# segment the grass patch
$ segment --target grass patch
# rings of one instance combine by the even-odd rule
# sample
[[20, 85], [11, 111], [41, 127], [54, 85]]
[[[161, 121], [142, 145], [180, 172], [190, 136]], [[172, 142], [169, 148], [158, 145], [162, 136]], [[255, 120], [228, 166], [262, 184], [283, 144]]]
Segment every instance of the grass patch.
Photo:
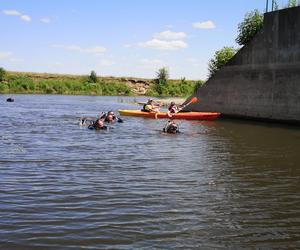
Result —
[[36, 94], [55, 94], [78, 95], [108, 95], [106, 96], [118, 95], [127, 96], [132, 94], [131, 88], [124, 83], [117, 83], [111, 82], [109, 83], [103, 80], [96, 83], [87, 82], [85, 78], [71, 79], [32, 79], [26, 76], [8, 76], [6, 81], [0, 83], [0, 93], [13, 93]]

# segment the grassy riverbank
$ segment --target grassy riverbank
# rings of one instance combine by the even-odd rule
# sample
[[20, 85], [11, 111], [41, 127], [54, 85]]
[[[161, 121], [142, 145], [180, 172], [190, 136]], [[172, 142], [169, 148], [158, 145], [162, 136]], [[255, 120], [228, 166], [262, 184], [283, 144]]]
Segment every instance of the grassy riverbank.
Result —
[[90, 82], [89, 76], [70, 75], [29, 73], [13, 72], [6, 72], [5, 78], [0, 84], [0, 93], [6, 94], [11, 93], [36, 94], [48, 94], [93, 95], [121, 95], [125, 96], [132, 95], [171, 96], [180, 96], [184, 97], [192, 94], [196, 86], [200, 82], [181, 80], [169, 80], [168, 84], [165, 87], [162, 94], [160, 95], [155, 91], [155, 81], [148, 79], [125, 77], [97, 77], [97, 82], [95, 83]]

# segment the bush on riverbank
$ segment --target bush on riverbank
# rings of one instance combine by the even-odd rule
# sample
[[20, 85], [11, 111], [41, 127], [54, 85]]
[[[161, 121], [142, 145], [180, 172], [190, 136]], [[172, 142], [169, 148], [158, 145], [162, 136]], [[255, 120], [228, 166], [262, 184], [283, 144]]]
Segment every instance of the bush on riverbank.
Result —
[[169, 80], [169, 72], [167, 68], [164, 67], [159, 69], [156, 73], [156, 77], [153, 82], [155, 83], [146, 91], [146, 95], [149, 96], [176, 97], [186, 97], [191, 95], [195, 92], [197, 88], [203, 84], [203, 81], [189, 81], [184, 78], [180, 80]]
[[222, 49], [215, 52], [214, 57], [210, 60], [208, 65], [209, 75], [211, 77], [225, 65], [226, 65], [231, 58], [235, 55], [237, 50], [232, 47], [223, 47]]
[[166, 83], [162, 84], [158, 83], [152, 86], [147, 90], [146, 95], [151, 96], [162, 96], [166, 97], [171, 96], [181, 97], [185, 97], [189, 96], [194, 93], [194, 92], [197, 88], [203, 84], [203, 81], [191, 81], [187, 80], [184, 78], [180, 79], [182, 80], [177, 80], [167, 81]]
[[4, 69], [5, 68], [0, 67], [0, 82], [2, 82], [4, 80], [6, 72]]
[[238, 35], [236, 39], [236, 42], [240, 45], [245, 45], [251, 41], [258, 31], [262, 28], [263, 24], [263, 20], [264, 18], [263, 14], [258, 11], [257, 9], [253, 11], [246, 14], [243, 21], [238, 25]]

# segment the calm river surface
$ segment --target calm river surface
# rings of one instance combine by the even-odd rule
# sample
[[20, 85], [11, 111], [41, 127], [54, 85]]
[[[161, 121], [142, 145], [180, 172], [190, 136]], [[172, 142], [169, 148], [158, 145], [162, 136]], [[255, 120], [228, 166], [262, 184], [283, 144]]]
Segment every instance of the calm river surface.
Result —
[[294, 249], [300, 246], [300, 128], [230, 120], [217, 120], [213, 122], [180, 121], [181, 135], [167, 136], [160, 133], [166, 121], [126, 117], [124, 124], [116, 124], [107, 132], [92, 131], [78, 125], [79, 116], [97, 115], [100, 111], [141, 108], [130, 103], [134, 97], [104, 97], [37, 95], [14, 95], [15, 103], [5, 103], [8, 96], [0, 95], [0, 249], [172, 249], [267, 248]]

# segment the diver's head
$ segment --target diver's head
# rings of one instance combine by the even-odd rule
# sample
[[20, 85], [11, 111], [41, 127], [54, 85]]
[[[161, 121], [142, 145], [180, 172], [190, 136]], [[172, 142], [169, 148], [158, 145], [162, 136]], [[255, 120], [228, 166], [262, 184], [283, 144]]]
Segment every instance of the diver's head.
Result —
[[179, 130], [177, 124], [175, 122], [171, 122], [168, 127], [167, 130], [168, 133], [170, 133], [174, 134], [178, 132]]
[[100, 128], [104, 126], [104, 122], [100, 119], [99, 118], [96, 122], [96, 126]]
[[112, 114], [108, 114], [106, 118], [106, 121], [111, 122], [113, 121], [113, 115]]

